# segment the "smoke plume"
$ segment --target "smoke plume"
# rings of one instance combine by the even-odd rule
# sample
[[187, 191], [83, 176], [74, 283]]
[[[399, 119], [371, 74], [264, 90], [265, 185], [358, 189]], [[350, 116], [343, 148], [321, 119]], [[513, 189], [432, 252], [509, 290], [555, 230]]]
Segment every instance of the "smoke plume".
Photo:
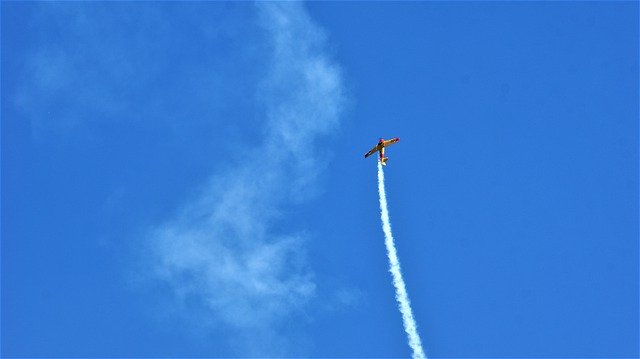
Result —
[[381, 214], [382, 226], [385, 237], [385, 244], [390, 265], [390, 272], [391, 272], [396, 293], [396, 298], [403, 320], [404, 328], [408, 338], [408, 342], [413, 351], [413, 359], [426, 358], [417, 329], [417, 325], [413, 316], [406, 288], [401, 271], [400, 264], [395, 246], [390, 223], [386, 195], [384, 179], [384, 174], [381, 162], [378, 160], [378, 186]]

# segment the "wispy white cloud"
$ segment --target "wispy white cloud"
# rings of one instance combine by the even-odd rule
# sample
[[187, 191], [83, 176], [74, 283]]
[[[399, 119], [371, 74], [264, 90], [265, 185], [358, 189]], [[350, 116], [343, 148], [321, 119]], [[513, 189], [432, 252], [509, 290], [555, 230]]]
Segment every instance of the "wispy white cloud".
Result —
[[[341, 71], [327, 54], [325, 33], [312, 21], [302, 3], [286, 2], [228, 3], [42, 3], [34, 4], [32, 27], [33, 42], [25, 45], [23, 67], [12, 103], [31, 124], [35, 137], [64, 142], [65, 138], [94, 133], [109, 147], [111, 143], [99, 137], [101, 129], [111, 129], [111, 136], [137, 129], [150, 134], [143, 145], [156, 146], [156, 138], [170, 140], [179, 160], [197, 162], [189, 156], [209, 159], [213, 164], [199, 167], [214, 170], [195, 196], [185, 200], [178, 214], [148, 231], [143, 253], [151, 262], [138, 267], [150, 268], [151, 277], [166, 283], [181, 301], [180, 307], [201, 314], [204, 307], [209, 315], [201, 318], [239, 333], [263, 333], [263, 343], [275, 338], [269, 335], [278, 324], [296, 317], [316, 294], [314, 275], [305, 258], [305, 226], [291, 226], [285, 214], [318, 192], [317, 178], [326, 165], [325, 146], [320, 146], [339, 125], [344, 99]], [[138, 141], [123, 141], [119, 159], [134, 172], [128, 160], [139, 152]], [[261, 353], [259, 343], [255, 353], [246, 348], [243, 354], [278, 354], [277, 350]], [[134, 191], [134, 185], [123, 184], [122, 194]], [[202, 133], [216, 134], [205, 145]], [[167, 171], [181, 169], [167, 165]]]
[[317, 186], [315, 180], [324, 163], [319, 146], [338, 125], [344, 102], [342, 79], [339, 67], [326, 55], [324, 33], [311, 20], [302, 4], [292, 2], [272, 3], [256, 4], [259, 22], [266, 33], [268, 54], [264, 59], [267, 63], [266, 72], [258, 87], [257, 99], [263, 126], [264, 141], [246, 152], [247, 156], [240, 162], [213, 176], [197, 197], [186, 205], [179, 216], [153, 230], [150, 237], [155, 259], [154, 271], [159, 278], [169, 283], [180, 298], [196, 298], [209, 310], [211, 317], [237, 329], [252, 332], [272, 332], [279, 323], [304, 307], [314, 295], [316, 288], [312, 269], [306, 263], [304, 237], [301, 233], [283, 231], [280, 225], [285, 209], [308, 198]]

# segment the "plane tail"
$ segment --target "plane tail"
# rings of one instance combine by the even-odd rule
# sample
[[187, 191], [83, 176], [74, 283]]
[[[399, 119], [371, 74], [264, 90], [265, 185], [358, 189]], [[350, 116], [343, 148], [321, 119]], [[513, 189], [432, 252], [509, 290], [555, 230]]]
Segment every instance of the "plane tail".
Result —
[[385, 166], [386, 166], [387, 160], [388, 162], [388, 157], [383, 157], [381, 160], [382, 165]]

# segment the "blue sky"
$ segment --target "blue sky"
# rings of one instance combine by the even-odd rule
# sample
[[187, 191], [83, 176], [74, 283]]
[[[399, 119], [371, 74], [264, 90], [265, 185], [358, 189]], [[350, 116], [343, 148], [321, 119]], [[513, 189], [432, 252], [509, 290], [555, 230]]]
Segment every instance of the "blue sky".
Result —
[[405, 357], [410, 354], [395, 301], [379, 219], [375, 160], [361, 157], [381, 137], [401, 137], [401, 143], [391, 148], [385, 174], [391, 220], [404, 276], [425, 351], [429, 357], [638, 357], [638, 299], [638, 2], [468, 2], [156, 3], [2, 2], [2, 49], [1, 352], [2, 357], [101, 356], [229, 357], [234, 356]]

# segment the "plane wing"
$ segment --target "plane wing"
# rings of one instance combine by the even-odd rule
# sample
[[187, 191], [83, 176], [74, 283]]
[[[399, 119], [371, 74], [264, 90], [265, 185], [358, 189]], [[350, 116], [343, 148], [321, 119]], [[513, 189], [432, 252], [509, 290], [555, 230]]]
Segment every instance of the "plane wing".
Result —
[[379, 146], [377, 145], [364, 155], [365, 158], [369, 157], [371, 155], [376, 152], [380, 150]]
[[384, 141], [384, 147], [386, 147], [396, 143], [399, 141], [399, 138], [395, 138], [388, 140]]

